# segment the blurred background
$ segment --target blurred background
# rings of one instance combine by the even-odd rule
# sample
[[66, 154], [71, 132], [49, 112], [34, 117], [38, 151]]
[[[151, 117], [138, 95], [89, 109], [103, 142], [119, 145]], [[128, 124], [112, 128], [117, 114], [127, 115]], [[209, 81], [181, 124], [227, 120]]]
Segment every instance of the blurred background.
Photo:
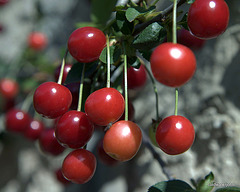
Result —
[[[17, 81], [19, 85], [19, 92], [14, 101], [8, 101], [1, 95], [0, 102], [0, 192], [73, 192], [77, 191], [106, 192], [146, 192], [148, 187], [160, 181], [167, 180], [159, 164], [153, 157], [149, 150], [142, 146], [136, 157], [128, 162], [118, 164], [111, 167], [98, 161], [96, 172], [92, 180], [83, 185], [61, 183], [57, 178], [55, 173], [60, 167], [62, 162], [69, 150], [56, 157], [42, 153], [37, 142], [30, 141], [20, 135], [5, 132], [5, 115], [7, 107], [15, 105], [20, 107], [28, 94], [35, 89], [40, 82], [55, 80], [54, 72], [60, 64], [66, 48], [68, 37], [75, 28], [77, 22], [90, 22], [91, 3], [89, 0], [10, 0], [5, 4], [0, 5], [0, 79], [8, 77]], [[240, 177], [240, 65], [240, 0], [235, 0], [227, 1], [230, 11], [230, 20], [228, 28], [225, 33], [215, 39], [207, 40], [201, 48], [193, 50], [197, 58], [197, 70], [192, 80], [179, 89], [179, 114], [185, 116], [193, 123], [196, 133], [195, 141], [191, 149], [185, 153], [177, 156], [168, 156], [155, 146], [155, 149], [166, 163], [166, 167], [175, 178], [183, 180], [189, 183], [191, 179], [198, 180], [212, 171], [215, 176], [215, 181], [221, 183], [231, 183], [231, 185], [239, 185]], [[155, 97], [149, 78], [147, 84], [140, 90], [136, 90], [131, 93], [132, 101], [135, 111], [135, 121], [146, 133], [155, 115]], [[174, 113], [174, 89], [157, 84], [159, 95], [159, 108], [160, 116], [164, 118]], [[46, 46], [35, 51], [29, 50], [29, 35], [36, 31], [43, 33], [46, 37]], [[98, 140], [102, 137], [102, 132], [96, 132], [88, 145], [89, 150], [96, 154]], [[168, 6], [171, 2], [167, 0], [159, 2], [158, 7], [162, 9]], [[54, 122], [46, 121], [47, 125], [52, 126]], [[33, 110], [31, 106], [28, 111], [33, 114]], [[30, 100], [24, 105], [32, 105]], [[189, 7], [185, 6], [184, 11]]]

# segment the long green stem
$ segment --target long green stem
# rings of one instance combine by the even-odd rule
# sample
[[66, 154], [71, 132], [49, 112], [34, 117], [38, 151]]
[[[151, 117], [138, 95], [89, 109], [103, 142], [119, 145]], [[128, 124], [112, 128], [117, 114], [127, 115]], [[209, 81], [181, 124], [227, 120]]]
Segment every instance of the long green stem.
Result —
[[79, 90], [79, 97], [77, 111], [81, 111], [82, 103], [83, 89], [84, 81], [85, 67], [86, 64], [84, 63], [82, 71], [81, 80]]
[[172, 39], [173, 43], [177, 43], [177, 0], [174, 0], [173, 5], [173, 19], [172, 34]]
[[179, 114], [178, 113], [178, 88], [175, 88], [175, 115]]
[[57, 83], [60, 84], [62, 84], [62, 80], [64, 71], [65, 64], [66, 62], [66, 58], [68, 53], [68, 49], [67, 49], [63, 58], [62, 62], [59, 76], [58, 81]]
[[107, 88], [110, 88], [111, 84], [111, 71], [110, 68], [111, 70], [110, 56], [110, 52], [109, 39], [108, 35], [106, 35], [107, 43]]
[[128, 80], [127, 75], [127, 58], [125, 45], [123, 42], [124, 56], [124, 84], [125, 100], [125, 121], [128, 121], [128, 89], [127, 78]]

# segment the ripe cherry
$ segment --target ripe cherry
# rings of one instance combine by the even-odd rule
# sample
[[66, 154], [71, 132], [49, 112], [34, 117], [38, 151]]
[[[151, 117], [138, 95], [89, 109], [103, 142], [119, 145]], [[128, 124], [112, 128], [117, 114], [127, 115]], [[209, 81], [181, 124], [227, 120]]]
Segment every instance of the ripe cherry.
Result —
[[145, 67], [146, 66], [142, 65], [141, 64], [139, 68], [134, 68], [130, 66], [127, 70], [128, 79], [127, 83], [128, 81], [128, 87], [129, 89], [133, 89], [140, 88], [144, 86], [147, 80], [147, 76]]
[[183, 153], [189, 149], [192, 145], [195, 137], [195, 133], [194, 128], [191, 122], [186, 118], [182, 116], [177, 115], [177, 116], [173, 115], [166, 118], [161, 121], [157, 128], [156, 135], [156, 140], [160, 148], [166, 153], [170, 155], [177, 155]]
[[96, 168], [96, 159], [94, 155], [89, 151], [84, 149], [78, 149], [69, 153], [65, 158], [62, 165], [62, 172], [65, 178], [74, 183], [81, 184], [83, 184], [89, 181], [93, 176], [95, 172]]
[[[62, 79], [62, 83], [64, 83], [66, 79], [68, 74], [72, 67], [72, 64], [65, 64], [64, 67]], [[57, 83], [60, 74], [61, 66], [60, 64], [56, 69], [55, 72], [54, 77], [55, 75], [55, 80]]]
[[70, 91], [64, 86], [54, 82], [46, 82], [42, 84], [36, 89], [36, 90], [33, 97], [33, 102], [35, 110], [40, 114], [46, 117], [54, 119], [62, 115], [66, 112], [67, 112], [71, 104], [72, 100], [72, 96]]
[[23, 133], [29, 124], [31, 118], [30, 118], [29, 114], [19, 109], [12, 108], [7, 112], [5, 117], [6, 129], [7, 131], [14, 132]]
[[92, 135], [94, 131], [94, 126], [92, 122], [89, 119], [86, 114], [80, 111], [73, 110], [65, 113], [59, 120], [56, 127], [55, 132], [56, 137], [60, 143], [67, 146], [68, 147], [76, 149], [85, 146], [92, 136]]
[[113, 158], [120, 161], [127, 161], [131, 159], [135, 156], [139, 149], [141, 145], [142, 139], [142, 134], [141, 129], [138, 127], [139, 126], [131, 121], [126, 121], [122, 120], [113, 124], [107, 132], [105, 133], [103, 141], [103, 147], [106, 153], [112, 157]]
[[81, 27], [83, 28], [79, 28], [74, 31], [73, 31], [68, 40], [68, 49], [71, 55], [78, 61], [83, 63], [87, 63], [92, 62], [98, 59], [102, 51], [106, 45], [106, 38], [103, 32], [100, 30], [96, 28], [92, 27]]
[[24, 136], [29, 139], [34, 141], [38, 139], [41, 133], [45, 128], [45, 126], [42, 121], [35, 119], [31, 119], [27, 127], [24, 131]]
[[56, 170], [55, 171], [55, 175], [57, 180], [64, 185], [67, 185], [71, 183], [70, 181], [69, 181], [63, 176], [61, 168], [60, 168]]
[[103, 88], [96, 91], [89, 95], [85, 103], [85, 111], [86, 113], [89, 117], [92, 122], [96, 124], [101, 126], [105, 126], [109, 124], [109, 123], [113, 123], [119, 119], [123, 113], [124, 112], [125, 104], [124, 98], [120, 92], [113, 88]]
[[44, 153], [56, 156], [62, 153], [65, 149], [57, 140], [55, 136], [55, 130], [52, 128], [48, 129], [44, 129], [41, 133], [39, 137], [39, 144], [40, 148]]
[[33, 32], [29, 34], [28, 39], [28, 46], [32, 49], [38, 51], [45, 49], [48, 43], [48, 39], [46, 35], [44, 33], [40, 32], [36, 32], [38, 31], [34, 32]]
[[227, 3], [223, 0], [197, 0], [190, 6], [188, 14], [188, 26], [192, 34], [199, 38], [207, 39], [214, 38], [222, 34], [226, 29], [228, 25], [229, 19], [229, 9]]
[[5, 78], [0, 80], [0, 93], [4, 98], [11, 99], [15, 97], [17, 96], [15, 95], [17, 95], [19, 91], [19, 87], [18, 83], [14, 80], [9, 78]]
[[194, 53], [187, 47], [183, 45], [168, 42], [166, 43], [161, 44], [157, 47], [156, 47], [151, 56], [150, 60], [152, 72], [157, 81], [167, 86], [174, 87], [179, 87], [188, 82], [192, 77], [193, 76], [196, 69], [196, 59]]
[[203, 47], [205, 43], [206, 40], [202, 39], [200, 39], [190, 33], [191, 32], [187, 30], [183, 28], [179, 30], [177, 34], [177, 38], [178, 38], [177, 42], [190, 48], [193, 50], [197, 50]]

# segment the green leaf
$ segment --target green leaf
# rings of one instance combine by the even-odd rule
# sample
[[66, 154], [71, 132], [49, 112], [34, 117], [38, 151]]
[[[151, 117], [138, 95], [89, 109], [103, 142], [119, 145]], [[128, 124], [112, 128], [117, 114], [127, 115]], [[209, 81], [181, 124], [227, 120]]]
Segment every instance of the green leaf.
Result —
[[160, 182], [154, 185], [149, 188], [148, 192], [195, 192], [195, 190], [193, 190], [191, 186], [185, 182], [180, 180], [168, 180], [170, 181], [166, 181]]
[[128, 60], [128, 64], [135, 68], [139, 68], [141, 64], [141, 63], [138, 57], [134, 56], [136, 57], [129, 57]]
[[149, 9], [145, 9], [144, 7], [139, 7], [140, 6], [136, 7], [129, 7], [126, 11], [126, 17], [129, 22], [131, 22], [138, 18], [139, 18], [147, 14], [148, 13], [152, 12], [156, 7], [154, 6], [149, 7]]
[[214, 185], [212, 185], [212, 184], [214, 180], [214, 176], [212, 172], [211, 171], [208, 175], [197, 184], [197, 189], [196, 187], [197, 192], [211, 192], [214, 187]]
[[156, 22], [153, 23], [147, 27], [134, 39], [133, 44], [134, 47], [141, 50], [148, 50], [153, 48], [165, 40], [167, 34], [165, 29], [161, 25]]
[[116, 22], [119, 32], [120, 30], [123, 34], [127, 35], [132, 34], [134, 28], [134, 24], [128, 21], [125, 15], [125, 11], [117, 11], [116, 16]]
[[[110, 45], [110, 64], [113, 64], [119, 60], [121, 53], [121, 49], [116, 46], [112, 45], [111, 47]], [[102, 52], [99, 58], [103, 63], [107, 63], [107, 47], [105, 47]]]
[[216, 192], [240, 192], [240, 188], [238, 187], [224, 187], [226, 188], [222, 188], [215, 191]]
[[184, 27], [184, 29], [189, 30], [187, 22], [188, 13], [184, 14], [184, 15], [180, 21], [179, 20], [178, 25], [182, 25], [180, 26]]
[[[83, 68], [83, 63], [75, 63], [72, 67], [68, 74], [66, 79], [64, 83], [65, 84], [73, 83], [75, 82], [79, 82], [81, 81], [81, 77]], [[97, 67], [98, 63], [97, 62], [94, 62], [86, 64], [85, 71], [85, 78], [88, 77], [93, 74]]]
[[115, 6], [117, 2], [117, 0], [92, 0], [91, 5], [91, 20], [95, 23], [105, 25], [106, 23], [109, 19], [111, 15], [114, 10]]

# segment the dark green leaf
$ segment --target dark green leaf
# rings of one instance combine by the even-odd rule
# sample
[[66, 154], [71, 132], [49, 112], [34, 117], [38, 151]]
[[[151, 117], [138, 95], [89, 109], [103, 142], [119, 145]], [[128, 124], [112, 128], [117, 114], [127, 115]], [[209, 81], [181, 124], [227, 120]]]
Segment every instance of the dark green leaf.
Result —
[[195, 190], [193, 190], [191, 186], [185, 182], [180, 180], [169, 180], [171, 181], [166, 181], [160, 182], [154, 185], [149, 188], [148, 192], [195, 192]]
[[137, 18], [139, 18], [154, 10], [155, 8], [155, 6], [152, 6], [148, 9], [143, 8], [145, 7], [131, 7], [126, 10], [126, 17], [129, 22], [131, 22], [135, 20]]
[[161, 25], [156, 22], [153, 23], [147, 27], [134, 39], [133, 44], [134, 47], [141, 50], [148, 50], [153, 48], [165, 40], [167, 34], [165, 30]]
[[208, 175], [197, 184], [197, 189], [196, 187], [197, 192], [211, 192], [214, 187], [214, 185], [212, 185], [212, 184], [214, 180], [214, 176], [212, 172], [211, 171]]
[[[114, 46], [110, 46], [110, 64], [113, 64], [119, 60], [121, 53], [121, 49], [120, 49], [116, 46], [112, 45]], [[107, 47], [105, 47], [102, 52], [99, 58], [103, 63], [107, 63]]]
[[111, 15], [114, 10], [115, 6], [117, 2], [117, 0], [92, 0], [91, 5], [91, 20], [95, 23], [105, 25], [106, 23], [109, 19]]
[[134, 56], [136, 57], [132, 57], [128, 58], [128, 64], [135, 68], [139, 68], [141, 64], [141, 63], [138, 57]]
[[240, 192], [240, 188], [238, 187], [224, 187], [226, 188], [222, 188], [215, 191], [216, 192]]
[[140, 50], [140, 55], [141, 53], [142, 57], [148, 61], [150, 61], [150, 59], [152, 52], [151, 50], [143, 51]]
[[125, 11], [117, 11], [116, 16], [116, 23], [119, 31], [120, 31], [124, 34], [126, 35], [131, 34], [132, 34], [134, 28], [134, 24], [128, 21], [125, 15]]
[[188, 27], [187, 21], [188, 13], [184, 14], [184, 15], [181, 20], [181, 21], [178, 22], [178, 24], [185, 28], [187, 30], [189, 30]]

